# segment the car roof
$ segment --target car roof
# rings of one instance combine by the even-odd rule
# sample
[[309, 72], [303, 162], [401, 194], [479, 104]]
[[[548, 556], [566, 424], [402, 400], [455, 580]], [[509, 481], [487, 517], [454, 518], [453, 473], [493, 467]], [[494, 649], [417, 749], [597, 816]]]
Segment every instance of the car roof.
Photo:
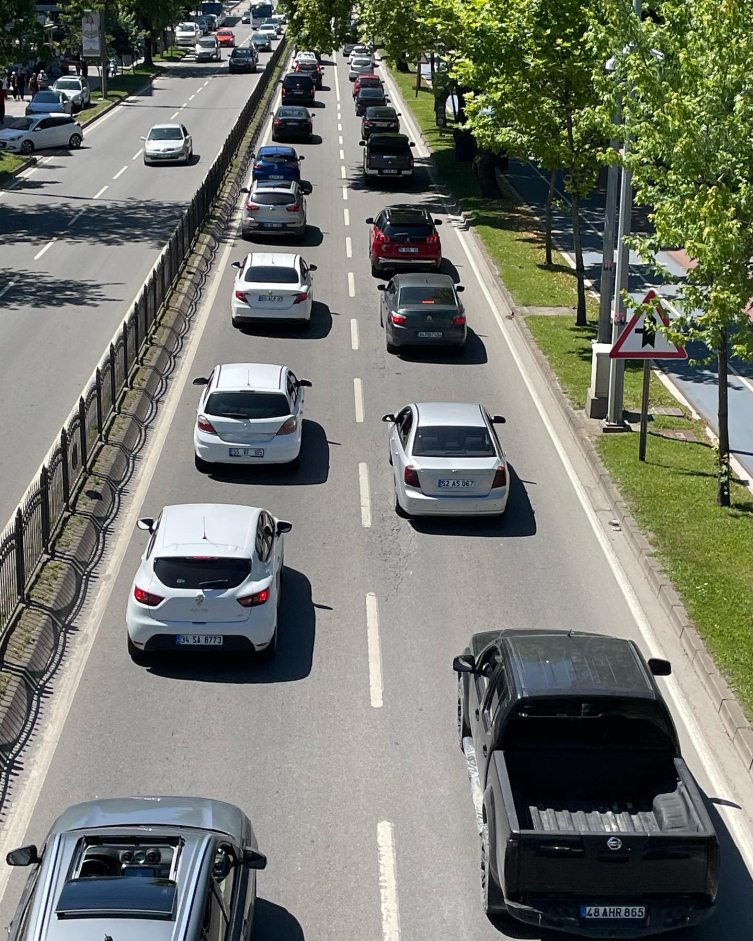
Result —
[[450, 426], [481, 427], [486, 428], [486, 423], [482, 415], [481, 406], [475, 403], [423, 402], [415, 405], [418, 415], [418, 425], [425, 426], [433, 426], [437, 425]]
[[454, 282], [452, 276], [447, 274], [433, 273], [427, 273], [407, 272], [395, 275], [393, 279], [399, 287], [421, 286], [436, 287], [454, 287]]
[[247, 389], [270, 391], [281, 391], [284, 387], [284, 376], [286, 367], [278, 365], [257, 363], [234, 363], [218, 365], [215, 369], [212, 391], [237, 391]]
[[295, 155], [296, 153], [295, 148], [291, 146], [273, 145], [269, 145], [267, 146], [263, 146], [259, 148], [258, 155]]
[[297, 267], [300, 256], [296, 254], [277, 252], [278, 253], [254, 252], [247, 255], [247, 264], [254, 267], [267, 266], [276, 266], [290, 268]]
[[256, 528], [260, 509], [252, 506], [225, 504], [206, 504], [175, 505], [164, 507], [152, 557], [176, 555], [199, 556], [209, 553], [220, 554], [224, 557], [248, 558], [253, 548]]
[[[390, 223], [426, 221], [431, 219], [431, 215], [426, 208], [409, 204], [396, 204], [396, 205], [385, 207], [384, 211]], [[402, 135], [378, 135], [383, 137], [392, 136], [404, 136]]]
[[[392, 143], [401, 146], [408, 146], [410, 142], [408, 136], [404, 134], [391, 132], [385, 133], [377, 133], [379, 134], [373, 133], [367, 143], [371, 144], [373, 142], [380, 141], [387, 144]], [[359, 89], [359, 96], [361, 93]]]

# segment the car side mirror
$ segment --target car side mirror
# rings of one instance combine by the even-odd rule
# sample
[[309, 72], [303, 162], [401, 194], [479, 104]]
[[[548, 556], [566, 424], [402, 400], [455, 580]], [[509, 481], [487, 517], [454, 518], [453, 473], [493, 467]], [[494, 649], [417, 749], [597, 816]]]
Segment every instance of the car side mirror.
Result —
[[412, 142], [412, 140], [409, 144], [410, 147], [414, 147], [416, 146], [415, 142]]
[[395, 423], [396, 419], [393, 413], [388, 413], [383, 415], [381, 420], [386, 423]]
[[276, 532], [278, 536], [282, 534], [289, 533], [292, 529], [292, 523], [284, 520], [277, 521]]
[[300, 379], [296, 382], [298, 387], [305, 387], [309, 388], [312, 387], [312, 382], [307, 379]]
[[303, 155], [301, 155], [297, 157], [299, 163], [300, 162], [305, 160], [305, 156]]
[[15, 849], [7, 853], [6, 857], [6, 861], [9, 866], [18, 867], [24, 867], [36, 864], [40, 862], [37, 847], [33, 844]]
[[374, 223], [374, 218], [372, 217], [367, 217], [365, 221], [365, 223], [369, 225], [373, 225]]
[[506, 420], [504, 416], [499, 415], [495, 415], [492, 419], [492, 423], [495, 424], [505, 424]]
[[246, 194], [250, 192], [250, 189], [247, 187], [242, 187], [240, 191], [242, 193], [246, 193]]
[[311, 264], [308, 266], [310, 271], [314, 271], [318, 270], [318, 266], [315, 264]]
[[402, 115], [399, 111], [396, 115], [397, 117], [401, 117]]
[[475, 674], [477, 670], [474, 657], [469, 654], [464, 654], [453, 658], [453, 670], [457, 673], [466, 673]]
[[143, 140], [146, 140], [146, 138], [144, 137], [140, 138]]
[[364, 140], [359, 141], [359, 143], [360, 146], [365, 147], [366, 145], [366, 141]]
[[[439, 219], [434, 219], [433, 221], [436, 226], [442, 225], [443, 224], [443, 220]], [[410, 145], [413, 146], [415, 145]]]
[[456, 285], [456, 289], [455, 287], [457, 293], [461, 293], [465, 291], [465, 287], [462, 285]]
[[154, 522], [155, 522], [153, 518], [142, 518], [137, 521], [137, 528], [152, 533], [154, 530]]
[[654, 676], [666, 676], [670, 675], [672, 671], [671, 664], [668, 660], [659, 658], [650, 658], [648, 661], [649, 668]]
[[242, 269], [243, 265], [243, 263], [239, 261], [234, 261], [236, 262], [231, 263], [231, 267], [234, 268], [238, 269]]
[[267, 860], [266, 856], [258, 851], [248, 849], [244, 851], [243, 858], [243, 864], [247, 869], [256, 870], [264, 870], [267, 865]]
[[387, 286], [383, 283], [381, 283], [377, 285], [377, 290], [380, 291], [385, 291]]
[[197, 377], [192, 380], [192, 385], [197, 386], [203, 386], [208, 385], [209, 380], [205, 377]]

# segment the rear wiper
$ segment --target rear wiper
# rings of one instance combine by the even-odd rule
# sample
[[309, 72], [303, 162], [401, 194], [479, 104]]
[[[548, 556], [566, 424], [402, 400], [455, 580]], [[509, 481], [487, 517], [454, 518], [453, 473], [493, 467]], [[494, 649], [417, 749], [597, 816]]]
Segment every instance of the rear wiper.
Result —
[[217, 417], [237, 419], [241, 419], [244, 420], [249, 418], [249, 416], [237, 413], [223, 413], [222, 415], [218, 415]]
[[227, 588], [229, 585], [229, 580], [227, 579], [218, 578], [201, 582], [199, 584], [199, 588], [206, 589]]

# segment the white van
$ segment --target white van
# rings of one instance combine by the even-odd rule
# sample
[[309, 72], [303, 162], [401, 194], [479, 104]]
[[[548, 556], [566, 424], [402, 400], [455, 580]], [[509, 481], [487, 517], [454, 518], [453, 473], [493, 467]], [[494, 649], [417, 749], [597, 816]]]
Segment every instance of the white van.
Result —
[[221, 53], [218, 41], [215, 36], [206, 35], [199, 39], [195, 46], [196, 61], [221, 61]]
[[201, 28], [196, 23], [190, 22], [184, 22], [177, 25], [175, 32], [175, 42], [177, 46], [186, 47], [191, 47], [195, 46], [202, 34]]

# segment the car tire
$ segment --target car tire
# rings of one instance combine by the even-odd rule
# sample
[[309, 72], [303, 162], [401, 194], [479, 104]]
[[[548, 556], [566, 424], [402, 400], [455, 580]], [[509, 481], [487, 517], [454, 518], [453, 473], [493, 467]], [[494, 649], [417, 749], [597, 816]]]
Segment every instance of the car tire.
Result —
[[127, 649], [132, 661], [137, 665], [141, 666], [145, 666], [149, 664], [151, 660], [150, 655], [140, 648], [135, 645], [131, 640], [130, 635], [127, 638]]
[[374, 265], [373, 260], [371, 263], [371, 271], [372, 277], [380, 278], [382, 275], [380, 268]]
[[28, 156], [33, 153], [34, 149], [34, 144], [30, 141], [26, 140], [21, 143], [20, 149], [20, 153], [25, 156]]
[[386, 350], [388, 354], [392, 355], [396, 355], [399, 351], [399, 347], [392, 343], [388, 341], [386, 343]]
[[203, 474], [206, 474], [210, 472], [212, 468], [211, 464], [205, 461], [195, 454], [195, 464], [196, 470]]
[[76, 149], [80, 148], [83, 139], [81, 135], [77, 133], [71, 135], [69, 142], [69, 149]]

